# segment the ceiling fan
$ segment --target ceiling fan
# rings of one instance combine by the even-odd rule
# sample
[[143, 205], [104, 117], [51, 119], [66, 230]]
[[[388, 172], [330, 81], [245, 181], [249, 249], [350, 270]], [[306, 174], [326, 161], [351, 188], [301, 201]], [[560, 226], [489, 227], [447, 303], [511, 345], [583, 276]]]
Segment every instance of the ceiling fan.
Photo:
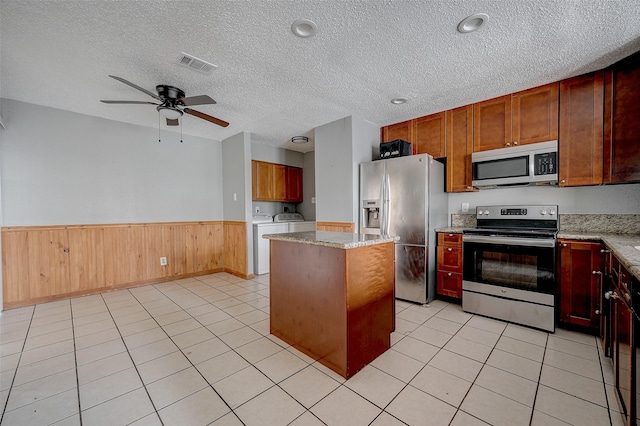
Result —
[[197, 105], [216, 104], [216, 101], [207, 95], [202, 95], [189, 97], [185, 97], [185, 92], [178, 88], [167, 85], [156, 85], [157, 95], [143, 88], [120, 77], [109, 75], [112, 78], [138, 90], [156, 99], [160, 103], [146, 101], [106, 100], [101, 100], [101, 102], [109, 104], [148, 104], [155, 105], [158, 112], [166, 118], [166, 122], [168, 126], [175, 126], [179, 125], [178, 119], [185, 113], [208, 121], [223, 127], [227, 127], [229, 123], [220, 119], [198, 111], [185, 107], [188, 106]]

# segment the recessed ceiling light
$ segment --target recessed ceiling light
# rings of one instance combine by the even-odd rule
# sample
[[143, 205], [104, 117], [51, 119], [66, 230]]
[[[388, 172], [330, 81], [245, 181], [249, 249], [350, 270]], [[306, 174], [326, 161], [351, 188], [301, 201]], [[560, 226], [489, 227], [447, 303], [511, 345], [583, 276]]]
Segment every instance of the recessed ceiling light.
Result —
[[408, 99], [406, 98], [394, 98], [389, 101], [393, 104], [397, 105], [404, 104], [408, 102]]
[[295, 136], [291, 138], [291, 142], [297, 144], [307, 143], [309, 140], [309, 138], [305, 136]]
[[466, 18], [459, 23], [457, 28], [460, 33], [467, 33], [472, 32], [477, 30], [486, 23], [489, 19], [488, 15], [483, 13], [477, 13]]
[[291, 30], [294, 35], [302, 38], [306, 38], [314, 36], [317, 32], [317, 25], [313, 21], [306, 19], [299, 19], [292, 23]]

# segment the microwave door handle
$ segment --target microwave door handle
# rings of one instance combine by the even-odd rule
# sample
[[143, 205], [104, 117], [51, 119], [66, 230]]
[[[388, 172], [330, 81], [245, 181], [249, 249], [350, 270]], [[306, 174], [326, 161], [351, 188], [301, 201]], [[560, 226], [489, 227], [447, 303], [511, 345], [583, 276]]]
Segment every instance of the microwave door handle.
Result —
[[522, 238], [512, 237], [488, 236], [467, 235], [463, 235], [463, 242], [480, 243], [486, 244], [503, 245], [528, 246], [533, 247], [554, 248], [556, 243], [555, 239]]

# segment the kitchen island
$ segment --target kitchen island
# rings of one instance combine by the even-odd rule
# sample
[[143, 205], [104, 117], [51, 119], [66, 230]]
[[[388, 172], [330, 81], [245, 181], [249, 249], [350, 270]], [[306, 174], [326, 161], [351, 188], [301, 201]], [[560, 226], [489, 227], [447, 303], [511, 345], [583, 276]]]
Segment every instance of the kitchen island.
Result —
[[310, 232], [264, 235], [271, 240], [270, 281], [270, 332], [274, 335], [346, 378], [352, 376], [390, 347], [390, 334], [395, 328], [394, 255], [394, 237], [386, 237], [335, 232], [316, 231]]

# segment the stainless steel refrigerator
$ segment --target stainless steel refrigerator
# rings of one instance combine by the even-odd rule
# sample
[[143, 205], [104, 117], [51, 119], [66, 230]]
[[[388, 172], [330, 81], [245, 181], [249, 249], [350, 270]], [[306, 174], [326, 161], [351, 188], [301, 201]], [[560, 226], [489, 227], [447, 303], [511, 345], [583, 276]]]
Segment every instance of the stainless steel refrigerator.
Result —
[[429, 155], [423, 154], [376, 161], [360, 164], [360, 196], [361, 206], [360, 233], [390, 235], [400, 237], [395, 246], [395, 266], [396, 298], [419, 303], [426, 303], [434, 299], [436, 284], [436, 237], [434, 229], [447, 226], [448, 197], [444, 190], [444, 165], [436, 161]]

